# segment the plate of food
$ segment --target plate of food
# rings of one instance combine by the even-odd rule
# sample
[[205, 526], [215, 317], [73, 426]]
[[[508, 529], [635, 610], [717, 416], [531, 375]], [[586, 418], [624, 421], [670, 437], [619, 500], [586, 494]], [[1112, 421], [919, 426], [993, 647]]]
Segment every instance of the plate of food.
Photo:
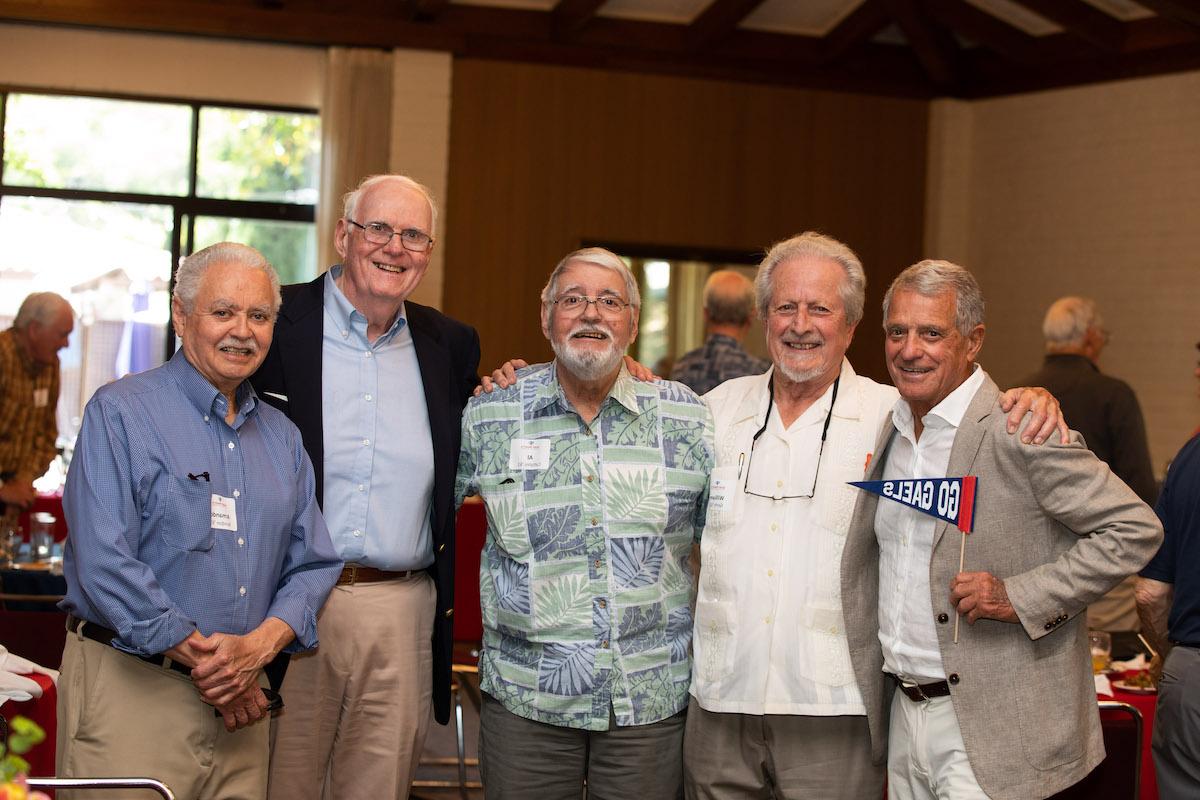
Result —
[[1136, 694], [1155, 694], [1157, 690], [1149, 671], [1139, 671], [1137, 672], [1127, 672], [1124, 677], [1111, 682], [1114, 689]]

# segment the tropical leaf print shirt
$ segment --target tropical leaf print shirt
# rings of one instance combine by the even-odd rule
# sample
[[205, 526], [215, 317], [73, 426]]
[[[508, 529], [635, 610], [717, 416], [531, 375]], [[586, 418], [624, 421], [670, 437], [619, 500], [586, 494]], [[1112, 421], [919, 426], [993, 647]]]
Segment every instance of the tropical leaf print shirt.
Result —
[[670, 717], [685, 708], [690, 681], [693, 577], [689, 559], [693, 542], [699, 539], [706, 512], [709, 474], [713, 464], [713, 426], [707, 407], [685, 386], [670, 381], [636, 382], [624, 369], [590, 425], [572, 409], [556, 379], [554, 364], [543, 364], [524, 372], [514, 386], [472, 399], [464, 413], [462, 445], [456, 484], [457, 499], [479, 493], [487, 508], [488, 529], [479, 572], [485, 646], [480, 661], [481, 688], [519, 716], [556, 725], [591, 730], [608, 730], [611, 708], [620, 726], [647, 724]]

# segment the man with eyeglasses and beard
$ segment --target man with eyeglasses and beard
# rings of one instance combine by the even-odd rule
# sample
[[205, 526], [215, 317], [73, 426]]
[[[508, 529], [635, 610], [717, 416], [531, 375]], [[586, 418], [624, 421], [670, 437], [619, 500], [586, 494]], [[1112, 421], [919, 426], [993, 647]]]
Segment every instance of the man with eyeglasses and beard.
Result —
[[335, 548], [347, 564], [319, 616], [320, 647], [312, 654], [292, 659], [282, 688], [286, 696], [299, 697], [274, 722], [269, 793], [272, 798], [406, 798], [418, 763], [431, 715], [443, 724], [449, 719], [454, 560], [453, 483], [462, 409], [476, 381], [480, 342], [474, 329], [408, 299], [426, 273], [434, 243], [436, 208], [427, 188], [403, 175], [378, 175], [367, 178], [346, 197], [334, 240], [342, 262], [310, 283], [285, 287], [272, 349], [253, 381], [261, 396], [284, 411], [300, 429], [316, 474], [316, 490]]
[[[847, 482], [861, 480], [874, 454], [877, 433], [899, 394], [855, 373], [845, 355], [863, 312], [866, 278], [858, 256], [843, 243], [811, 231], [773, 245], [758, 269], [756, 293], [773, 367], [764, 375], [731, 379], [704, 396], [714, 418], [716, 455], [703, 540], [695, 626], [695, 667], [684, 742], [685, 787], [688, 798], [762, 797], [860, 800], [882, 795], [883, 769], [880, 750], [872, 751], [872, 733], [850, 655], [842, 609], [840, 561], [858, 491]], [[1022, 434], [1041, 443], [1060, 422], [1051, 397], [1046, 418], [1039, 414]], [[1010, 434], [1039, 393], [1012, 390], [1002, 406], [1021, 398], [1009, 416]]]
[[681, 789], [681, 744], [690, 673], [692, 571], [688, 559], [703, 522], [712, 457], [710, 416], [701, 401], [681, 383], [633, 381], [621, 359], [637, 332], [640, 299], [636, 282], [619, 256], [598, 247], [569, 253], [556, 267], [542, 293], [542, 326], [556, 360], [524, 370], [516, 384], [473, 399], [464, 412], [456, 496], [482, 495], [489, 523], [479, 576], [485, 643], [479, 666], [482, 693], [480, 768], [487, 798], [579, 798], [585, 778], [589, 793], [597, 797], [675, 798]]

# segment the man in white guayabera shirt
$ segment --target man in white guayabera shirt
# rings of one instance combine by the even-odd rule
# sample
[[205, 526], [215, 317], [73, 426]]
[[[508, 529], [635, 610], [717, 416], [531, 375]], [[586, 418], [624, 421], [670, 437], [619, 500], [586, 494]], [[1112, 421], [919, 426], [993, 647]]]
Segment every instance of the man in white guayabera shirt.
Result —
[[[705, 396], [716, 425], [716, 461], [704, 534], [694, 636], [694, 670], [684, 747], [685, 789], [689, 799], [740, 796], [813, 797], [854, 800], [882, 795], [881, 751], [873, 755], [868, 720], [849, 656], [840, 596], [841, 554], [858, 490], [846, 484], [863, 478], [881, 426], [898, 396], [896, 390], [857, 375], [845, 356], [864, 306], [865, 276], [859, 259], [846, 245], [811, 231], [774, 245], [760, 266], [755, 287], [773, 367], [767, 374], [729, 380]], [[1026, 431], [1042, 441], [1058, 424], [1057, 405], [1048, 397], [1049, 420]], [[1012, 413], [1013, 428], [1036, 395], [1029, 393]], [[1021, 394], [1014, 390], [1004, 405]]]

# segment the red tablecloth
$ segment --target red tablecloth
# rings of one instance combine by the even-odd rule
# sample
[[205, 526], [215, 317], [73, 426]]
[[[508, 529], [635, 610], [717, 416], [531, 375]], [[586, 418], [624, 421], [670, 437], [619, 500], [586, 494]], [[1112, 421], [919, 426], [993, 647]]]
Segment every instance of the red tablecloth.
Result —
[[25, 676], [37, 682], [43, 688], [43, 697], [21, 702], [9, 701], [0, 706], [0, 714], [10, 722], [15, 716], [24, 716], [35, 722], [45, 731], [46, 740], [34, 748], [31, 752], [24, 756], [30, 764], [30, 777], [53, 777], [55, 773], [56, 708], [57, 698], [56, 687], [48, 676], [40, 674], [32, 674]]
[[1159, 794], [1152, 756], [1151, 746], [1157, 694], [1136, 694], [1115, 689], [1111, 699], [1129, 704], [1138, 709], [1143, 719], [1142, 763], [1140, 778], [1140, 800], [1158, 800]]
[[67, 526], [60, 493], [44, 494], [39, 493], [31, 509], [21, 514], [18, 523], [24, 530], [27, 537], [30, 530], [31, 514], [39, 512], [46, 512], [55, 516], [54, 537], [56, 541], [62, 541], [67, 536]]

